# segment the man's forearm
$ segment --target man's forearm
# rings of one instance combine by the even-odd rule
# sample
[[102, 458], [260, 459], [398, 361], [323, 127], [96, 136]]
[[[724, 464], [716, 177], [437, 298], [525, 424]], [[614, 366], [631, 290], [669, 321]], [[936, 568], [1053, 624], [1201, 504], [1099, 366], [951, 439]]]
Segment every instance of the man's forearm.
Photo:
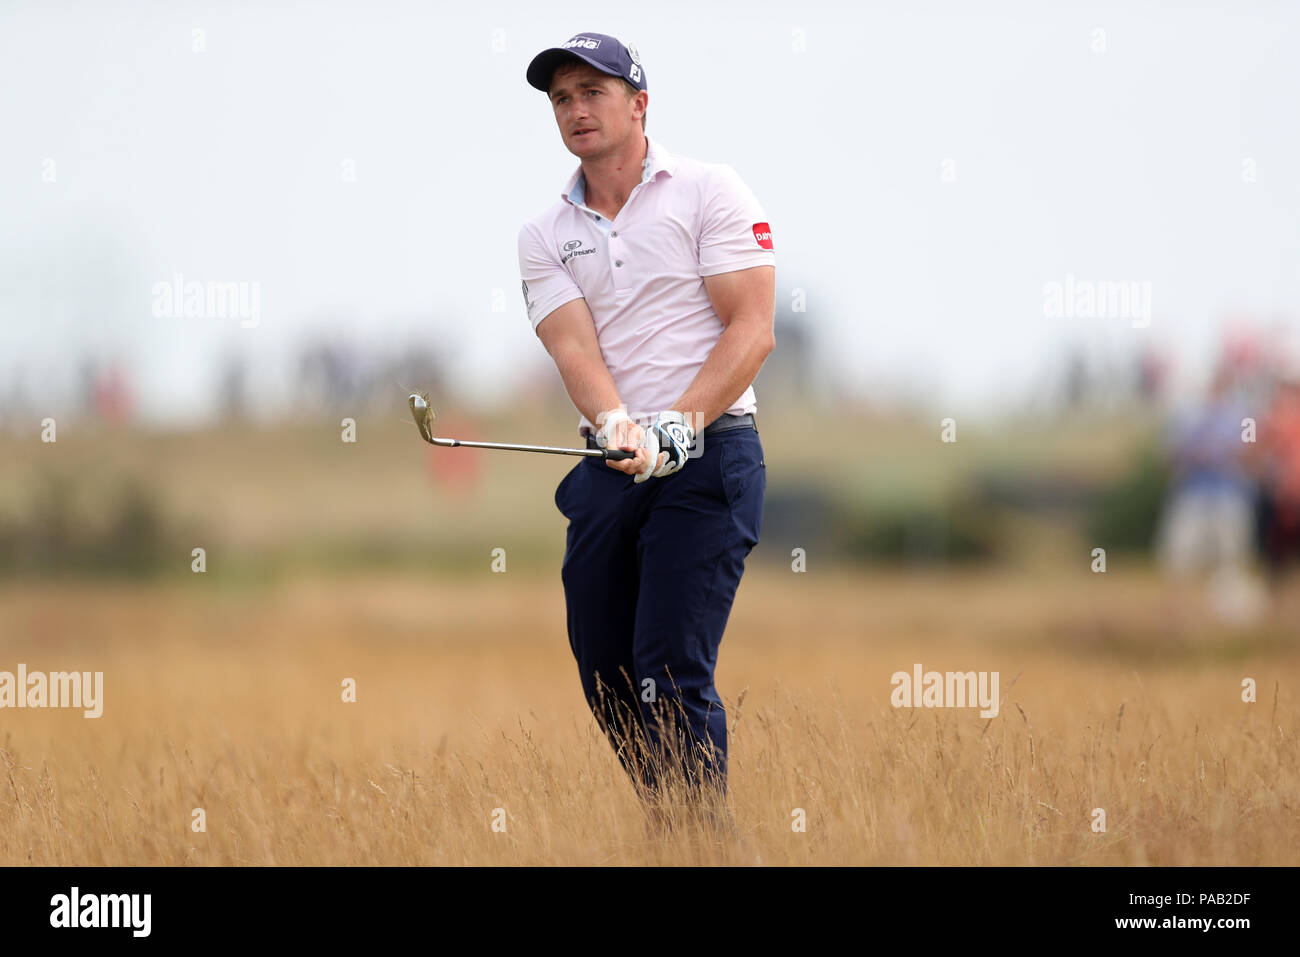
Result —
[[620, 407], [622, 403], [611, 375], [601, 356], [579, 348], [571, 348], [559, 352], [554, 358], [567, 392], [576, 407], [591, 422], [599, 427], [601, 413]]
[[689, 415], [687, 419], [699, 429], [712, 422], [730, 407], [753, 381], [766, 358], [775, 346], [770, 322], [737, 318], [726, 327], [689, 386], [671, 408]]

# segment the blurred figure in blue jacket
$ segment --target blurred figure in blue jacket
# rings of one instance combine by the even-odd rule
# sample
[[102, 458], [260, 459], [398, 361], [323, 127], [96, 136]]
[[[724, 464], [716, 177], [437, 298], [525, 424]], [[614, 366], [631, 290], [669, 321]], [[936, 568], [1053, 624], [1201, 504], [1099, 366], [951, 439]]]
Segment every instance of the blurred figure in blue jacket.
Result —
[[1198, 407], [1175, 417], [1168, 438], [1172, 469], [1172, 479], [1157, 542], [1163, 565], [1178, 576], [1209, 574], [1211, 608], [1224, 620], [1245, 621], [1253, 618], [1263, 609], [1263, 591], [1250, 574], [1249, 563], [1252, 551], [1256, 486], [1246, 461], [1245, 420], [1252, 412], [1234, 388], [1234, 377], [1229, 367], [1223, 364], [1215, 373], [1206, 401]]

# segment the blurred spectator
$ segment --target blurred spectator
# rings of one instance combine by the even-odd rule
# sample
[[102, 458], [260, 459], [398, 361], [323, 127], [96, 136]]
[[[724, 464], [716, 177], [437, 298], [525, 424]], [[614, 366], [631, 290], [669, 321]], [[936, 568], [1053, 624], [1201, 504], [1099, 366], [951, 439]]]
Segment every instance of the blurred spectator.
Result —
[[1259, 430], [1258, 453], [1260, 461], [1261, 505], [1258, 525], [1260, 550], [1275, 584], [1279, 582], [1291, 560], [1300, 555], [1300, 363], [1293, 359], [1280, 371], [1277, 387]]
[[1136, 377], [1137, 381], [1135, 390], [1138, 400], [1144, 403], [1160, 400], [1164, 395], [1169, 377], [1170, 363], [1167, 357], [1153, 347], [1147, 347], [1140, 352], [1137, 361]]
[[[484, 478], [484, 451], [471, 448], [449, 449], [428, 447], [428, 469], [430, 476], [443, 494], [465, 500], [474, 498], [481, 490]], [[470, 418], [452, 413], [448, 415], [437, 415], [434, 435], [446, 435], [465, 441], [482, 441], [478, 429]]]
[[221, 412], [227, 420], [241, 420], [245, 417], [248, 407], [247, 364], [242, 356], [231, 354], [225, 358], [221, 372], [219, 389]]
[[1166, 568], [1178, 576], [1211, 572], [1211, 603], [1222, 618], [1242, 620], [1252, 617], [1260, 610], [1261, 598], [1246, 569], [1251, 550], [1255, 489], [1245, 461], [1247, 444], [1242, 441], [1243, 419], [1249, 414], [1236, 393], [1232, 367], [1221, 363], [1203, 406], [1175, 418], [1170, 435], [1172, 477], [1158, 538], [1160, 556]]
[[94, 377], [93, 400], [95, 412], [103, 422], [116, 426], [126, 423], [132, 416], [133, 404], [130, 386], [125, 371], [116, 363], [111, 363]]
[[29, 402], [25, 385], [27, 375], [20, 366], [13, 365], [4, 381], [3, 395], [0, 395], [0, 429], [17, 429], [26, 425], [33, 412]]

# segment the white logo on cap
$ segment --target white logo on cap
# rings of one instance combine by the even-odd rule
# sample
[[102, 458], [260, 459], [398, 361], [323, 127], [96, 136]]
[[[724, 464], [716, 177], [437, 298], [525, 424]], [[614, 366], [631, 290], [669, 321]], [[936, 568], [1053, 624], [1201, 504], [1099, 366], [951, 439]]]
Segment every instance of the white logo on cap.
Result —
[[598, 48], [601, 41], [583, 36], [577, 36], [561, 45], [560, 49], [567, 49], [575, 47], [580, 47], [590, 50], [594, 50]]
[[629, 56], [633, 63], [640, 65], [640, 60], [638, 51], [634, 44], [628, 43], [626, 47]]
[[640, 68], [634, 64], [630, 66], [629, 73], [629, 78], [635, 83], [640, 82], [641, 74]]

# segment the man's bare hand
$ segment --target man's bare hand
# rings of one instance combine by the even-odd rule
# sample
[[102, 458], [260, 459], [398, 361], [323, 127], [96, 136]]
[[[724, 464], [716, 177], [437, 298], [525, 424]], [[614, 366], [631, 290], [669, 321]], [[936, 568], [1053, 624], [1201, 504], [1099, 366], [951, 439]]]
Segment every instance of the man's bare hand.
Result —
[[[635, 458], [620, 460], [606, 460], [606, 465], [630, 475], [635, 475], [646, 471], [650, 466], [650, 450], [642, 445], [644, 429], [619, 410], [612, 410], [599, 416], [597, 440], [603, 447], [635, 452]], [[661, 453], [655, 467], [662, 463], [667, 454]]]

